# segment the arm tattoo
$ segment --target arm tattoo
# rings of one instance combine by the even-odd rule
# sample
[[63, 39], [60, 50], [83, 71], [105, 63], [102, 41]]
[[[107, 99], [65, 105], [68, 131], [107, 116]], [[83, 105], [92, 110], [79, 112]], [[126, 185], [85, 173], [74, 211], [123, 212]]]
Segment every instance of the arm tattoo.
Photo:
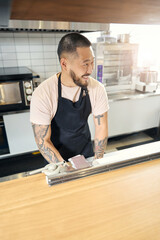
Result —
[[105, 115], [98, 115], [94, 117], [97, 118], [98, 121], [98, 125], [100, 125], [100, 118], [101, 118]]
[[40, 151], [44, 157], [47, 161], [56, 163], [59, 162], [59, 161], [56, 155], [53, 151], [52, 149], [47, 146], [45, 146], [44, 139], [46, 135], [49, 128], [49, 125], [42, 125], [32, 124], [34, 134], [36, 142]]
[[95, 139], [95, 156], [98, 160], [98, 158], [102, 158], [104, 154], [105, 149], [107, 144], [107, 137], [105, 137], [105, 138], [101, 140]]

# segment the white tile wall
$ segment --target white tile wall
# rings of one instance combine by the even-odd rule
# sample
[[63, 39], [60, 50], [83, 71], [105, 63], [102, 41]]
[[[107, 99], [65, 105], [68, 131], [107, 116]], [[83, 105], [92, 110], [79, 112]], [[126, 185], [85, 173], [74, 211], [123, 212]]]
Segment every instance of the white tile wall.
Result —
[[25, 66], [31, 68], [30, 65], [31, 67], [31, 60], [30, 59], [26, 60], [28, 59], [18, 59], [18, 67], [23, 66]]
[[3, 37], [4, 38], [0, 38], [0, 44], [4, 45], [5, 46], [13, 46], [15, 43], [13, 38], [9, 38]]
[[28, 45], [29, 41], [28, 42], [28, 38], [14, 38], [15, 44], [16, 46], [20, 46], [23, 45], [21, 46]]
[[56, 33], [50, 32], [52, 33], [38, 32], [6, 32], [0, 31], [0, 67], [9, 67], [26, 66], [31, 69], [35, 73], [40, 75], [41, 81], [42, 81], [51, 76], [55, 73], [61, 70], [57, 54], [57, 46], [62, 36], [63, 36], [67, 33]]
[[6, 67], [14, 67], [18, 65], [18, 63], [16, 59], [14, 60], [4, 60], [3, 62], [3, 66]]
[[28, 33], [26, 32], [16, 32], [12, 33], [15, 39], [16, 38], [27, 38], [28, 37]]
[[6, 46], [2, 44], [0, 44], [1, 52], [7, 53], [8, 51], [8, 53], [12, 52], [16, 52], [16, 47], [14, 46]]
[[0, 60], [0, 67], [4, 67], [3, 64], [2, 60], [1, 62]]
[[5, 60], [3, 61], [8, 60], [15, 60], [16, 58], [16, 53], [15, 52], [13, 53], [3, 53], [1, 54], [2, 58], [2, 60]]
[[29, 33], [31, 32], [27, 33], [27, 36], [30, 38], [41, 38], [43, 34], [47, 34], [45, 33], [35, 32]]
[[44, 54], [46, 53], [40, 52], [30, 52], [30, 55], [31, 59], [43, 59], [44, 58]]
[[40, 66], [33, 66], [32, 69], [33, 71], [38, 73], [43, 72], [44, 73], [45, 72], [44, 65]]
[[21, 60], [20, 59], [26, 60], [30, 59], [30, 53], [28, 52], [17, 52], [17, 59]]
[[53, 65], [49, 66], [45, 66], [45, 72], [50, 72], [54, 71], [57, 72], [57, 66], [51, 66]]
[[49, 59], [52, 58], [50, 59], [55, 58], [57, 57], [57, 53], [53, 51], [49, 51], [51, 52], [44, 52], [44, 59]]
[[30, 51], [29, 45], [16, 45], [15, 48], [16, 46], [16, 50], [17, 54], [19, 52], [25, 52], [23, 53], [28, 52]]
[[28, 51], [33, 52], [43, 52], [43, 46], [41, 45], [32, 45], [28, 46], [30, 50]]
[[57, 49], [57, 45], [43, 45], [44, 51], [48, 52], [52, 51], [56, 51]]
[[42, 38], [40, 37], [41, 38], [35, 37], [37, 38], [29, 38], [29, 44], [32, 45], [42, 45]]
[[43, 36], [43, 44], [46, 45], [53, 45], [54, 44], [55, 46], [56, 43], [54, 38], [44, 38]]
[[0, 32], [0, 67], [9, 67], [26, 66], [30, 68], [34, 72], [40, 75], [42, 81], [51, 76], [55, 73], [60, 70], [59, 62], [57, 56], [57, 46], [62, 36], [67, 33], [44, 33], [36, 32], [38, 33], [32, 32]]

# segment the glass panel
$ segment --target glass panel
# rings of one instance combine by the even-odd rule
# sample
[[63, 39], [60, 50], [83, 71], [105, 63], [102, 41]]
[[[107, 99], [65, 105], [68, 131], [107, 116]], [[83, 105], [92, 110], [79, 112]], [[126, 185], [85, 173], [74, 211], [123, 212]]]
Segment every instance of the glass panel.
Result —
[[14, 104], [21, 103], [22, 103], [21, 94], [20, 96], [20, 91], [19, 82], [13, 82], [15, 83], [6, 82], [8, 83], [4, 83], [0, 84], [0, 105]]

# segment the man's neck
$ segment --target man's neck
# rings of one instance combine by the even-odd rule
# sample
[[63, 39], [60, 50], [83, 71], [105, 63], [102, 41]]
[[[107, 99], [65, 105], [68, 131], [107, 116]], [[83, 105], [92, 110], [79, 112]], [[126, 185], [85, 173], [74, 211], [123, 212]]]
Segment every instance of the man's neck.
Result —
[[64, 72], [62, 72], [61, 75], [61, 83], [65, 86], [69, 87], [73, 87], [77, 86], [73, 81], [71, 77], [69, 76], [67, 76], [69, 75]]

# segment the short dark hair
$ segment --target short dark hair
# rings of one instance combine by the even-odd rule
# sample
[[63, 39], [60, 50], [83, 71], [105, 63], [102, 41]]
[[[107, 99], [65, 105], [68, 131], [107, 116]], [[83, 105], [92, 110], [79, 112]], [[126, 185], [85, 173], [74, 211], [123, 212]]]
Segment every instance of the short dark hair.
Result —
[[77, 51], [75, 50], [79, 47], [89, 47], [91, 46], [91, 42], [84, 36], [79, 33], [70, 33], [62, 37], [58, 45], [57, 53], [60, 61], [60, 59], [62, 54], [62, 53], [66, 52], [67, 53], [73, 53]]

